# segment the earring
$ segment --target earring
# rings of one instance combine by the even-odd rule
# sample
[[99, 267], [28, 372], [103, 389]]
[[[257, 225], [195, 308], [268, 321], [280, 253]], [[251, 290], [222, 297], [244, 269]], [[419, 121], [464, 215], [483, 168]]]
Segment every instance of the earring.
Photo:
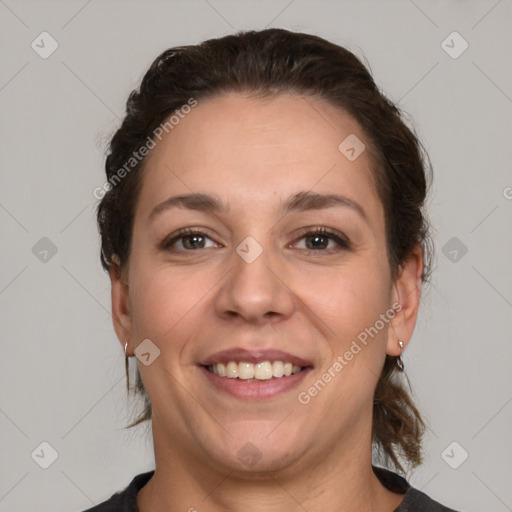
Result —
[[[396, 364], [400, 372], [403, 372], [404, 370], [404, 363], [402, 359], [401, 355], [399, 355], [396, 360]], [[402, 341], [398, 341], [401, 351], [403, 350], [404, 346], [403, 342]]]
[[125, 358], [125, 364], [126, 382], [126, 386], [128, 394], [130, 392], [129, 379], [129, 357], [127, 354], [128, 342], [126, 342], [124, 346]]

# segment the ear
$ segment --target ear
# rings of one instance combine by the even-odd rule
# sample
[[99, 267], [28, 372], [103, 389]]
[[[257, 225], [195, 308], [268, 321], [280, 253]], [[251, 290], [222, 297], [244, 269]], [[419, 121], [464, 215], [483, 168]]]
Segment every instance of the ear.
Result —
[[400, 268], [399, 274], [394, 285], [394, 290], [392, 295], [394, 308], [396, 312], [390, 323], [386, 352], [389, 356], [399, 356], [403, 350], [399, 346], [398, 341], [402, 341], [405, 348], [408, 344], [412, 336], [416, 322], [419, 309], [422, 283], [421, 277], [423, 270], [423, 253], [422, 246], [417, 244], [408, 259]]
[[116, 334], [124, 350], [124, 346], [128, 342], [127, 354], [129, 354], [132, 329], [130, 310], [129, 288], [124, 271], [120, 266], [118, 255], [113, 255], [112, 262], [109, 272], [111, 283], [111, 291], [112, 313], [113, 323]]

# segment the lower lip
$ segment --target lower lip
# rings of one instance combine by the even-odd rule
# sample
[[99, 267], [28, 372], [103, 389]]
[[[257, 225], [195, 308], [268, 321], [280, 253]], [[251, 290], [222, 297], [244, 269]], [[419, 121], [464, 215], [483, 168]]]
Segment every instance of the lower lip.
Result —
[[312, 368], [309, 367], [298, 373], [285, 377], [276, 378], [265, 380], [248, 382], [237, 378], [234, 379], [217, 375], [209, 371], [204, 367], [199, 367], [200, 370], [210, 382], [218, 389], [238, 398], [258, 400], [269, 399], [282, 394], [294, 388], [302, 381]]

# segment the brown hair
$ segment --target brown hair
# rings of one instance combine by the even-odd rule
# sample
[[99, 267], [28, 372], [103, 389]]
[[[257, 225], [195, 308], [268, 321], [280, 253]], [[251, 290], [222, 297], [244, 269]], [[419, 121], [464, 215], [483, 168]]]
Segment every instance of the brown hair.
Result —
[[[248, 31], [209, 40], [197, 45], [177, 47], [166, 50], [155, 60], [143, 78], [139, 90], [134, 90], [128, 98], [124, 120], [111, 141], [105, 167], [107, 179], [113, 186], [107, 191], [98, 206], [97, 217], [101, 238], [101, 261], [105, 270], [118, 263], [123, 267], [129, 259], [136, 202], [140, 189], [144, 160], [137, 161], [122, 180], [112, 180], [146, 141], [154, 137], [154, 130], [173, 113], [192, 99], [199, 100], [229, 92], [236, 92], [266, 96], [283, 93], [295, 93], [319, 97], [351, 114], [359, 123], [369, 140], [375, 163], [373, 171], [379, 197], [384, 207], [388, 258], [392, 280], [396, 279], [403, 264], [418, 243], [424, 254], [423, 282], [428, 280], [431, 268], [432, 248], [424, 206], [431, 178], [431, 169], [418, 139], [406, 125], [398, 108], [380, 92], [367, 69], [357, 57], [346, 49], [316, 36], [279, 29], [269, 29], [260, 31]], [[396, 357], [387, 356], [375, 391], [372, 432], [374, 444], [379, 455], [403, 472], [399, 456], [414, 468], [422, 462], [421, 441], [425, 425], [408, 392], [397, 377]], [[138, 370], [135, 392], [140, 392], [145, 401], [144, 412], [129, 427], [151, 418], [151, 406]], [[127, 386], [129, 390], [129, 369], [127, 364]]]

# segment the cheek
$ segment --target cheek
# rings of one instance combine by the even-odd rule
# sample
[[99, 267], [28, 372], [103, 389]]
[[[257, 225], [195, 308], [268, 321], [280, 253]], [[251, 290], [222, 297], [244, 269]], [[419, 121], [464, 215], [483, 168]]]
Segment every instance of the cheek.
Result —
[[165, 340], [180, 323], [180, 322], [201, 298], [202, 293], [191, 281], [177, 272], [173, 272], [163, 266], [153, 266], [142, 264], [137, 266], [131, 286], [131, 297], [133, 326], [137, 338], [143, 337], [153, 339], [157, 342]]
[[329, 328], [328, 345], [328, 354], [323, 363], [323, 371], [329, 371], [337, 377], [333, 379], [335, 384], [324, 398], [331, 394], [334, 400], [342, 400], [347, 407], [349, 401], [355, 407], [359, 404], [367, 404], [372, 395], [384, 362], [387, 336], [388, 323], [382, 322], [381, 317], [389, 308], [389, 287], [386, 275], [374, 265], [363, 265], [359, 267], [354, 266], [339, 271], [336, 279], [320, 281], [317, 291], [310, 299], [314, 301], [315, 312]]
[[194, 357], [194, 341], [205, 337], [209, 328], [214, 321], [212, 299], [219, 287], [220, 276], [211, 271], [199, 271], [190, 267], [172, 268], [164, 263], [156, 263], [148, 259], [139, 263], [134, 273], [132, 305], [133, 333], [136, 343], [148, 338], [159, 347], [163, 361], [169, 369], [178, 372], [185, 370], [179, 366], [187, 366]]
[[375, 323], [381, 313], [385, 313], [389, 306], [389, 283], [386, 276], [379, 267], [368, 265], [351, 265], [334, 272], [328, 272], [324, 274], [318, 274], [313, 281], [314, 285], [303, 283], [301, 287], [304, 300], [338, 337], [340, 341], [355, 336], [362, 330]]

